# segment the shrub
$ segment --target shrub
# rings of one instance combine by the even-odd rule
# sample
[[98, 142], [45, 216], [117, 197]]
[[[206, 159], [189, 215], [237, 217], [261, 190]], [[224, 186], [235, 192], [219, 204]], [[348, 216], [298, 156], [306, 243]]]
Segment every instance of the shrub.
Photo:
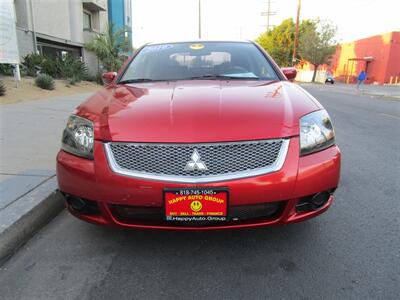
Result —
[[42, 74], [46, 74], [51, 76], [54, 78], [59, 78], [61, 77], [59, 73], [57, 62], [57, 60], [52, 58], [46, 57], [44, 57], [40, 66], [41, 72]]
[[132, 50], [132, 46], [129, 44], [128, 39], [125, 38], [125, 34], [128, 32], [128, 28], [126, 27], [116, 30], [117, 29], [113, 23], [109, 23], [109, 24], [104, 33], [96, 35], [90, 42], [85, 44], [85, 48], [95, 53], [98, 58], [102, 63], [108, 71], [116, 71], [122, 66], [124, 59], [121, 55], [128, 53]]
[[0, 96], [2, 96], [6, 94], [6, 88], [3, 82], [4, 81], [0, 81]]
[[44, 58], [42, 55], [38, 54], [32, 54], [34, 53], [26, 55], [23, 59], [23, 63], [22, 64], [26, 70], [27, 75], [35, 77], [37, 74], [38, 69], [40, 69], [42, 68], [42, 64], [44, 60]]
[[81, 79], [79, 76], [74, 75], [69, 79], [68, 83], [71, 85], [74, 85], [82, 80]]
[[0, 64], [0, 74], [1, 74], [9, 76], [13, 76], [13, 70], [11, 64]]
[[83, 80], [91, 82], [95, 82], [96, 80], [96, 76], [88, 74], [87, 77], [86, 75], [84, 79], [83, 77]]
[[88, 70], [86, 64], [78, 58], [76, 58], [70, 54], [65, 55], [63, 58], [55, 58], [47, 57], [37, 54], [30, 54], [25, 56], [23, 62], [24, 69], [25, 69], [27, 74], [31, 76], [36, 76], [38, 69], [43, 74], [47, 74], [55, 78], [71, 78], [75, 76], [77, 82], [83, 79], [88, 76]]
[[79, 59], [75, 59], [74, 64], [74, 75], [80, 80], [78, 81], [85, 80], [89, 75], [88, 68], [84, 62]]
[[20, 65], [20, 73], [21, 77], [25, 77], [29, 75], [28, 74], [26, 68], [22, 65]]
[[56, 61], [58, 73], [59, 74], [61, 78], [71, 78], [74, 74], [73, 59], [71, 59], [70, 55], [67, 55], [63, 58], [65, 59], [57, 59]]
[[78, 58], [76, 58], [69, 54], [68, 54], [62, 59], [57, 59], [57, 60], [56, 64], [58, 69], [58, 73], [61, 78], [70, 78], [75, 77], [77, 83], [88, 76], [88, 70], [86, 64], [83, 62]]
[[55, 86], [55, 83], [53, 79], [50, 75], [46, 74], [40, 74], [36, 77], [35, 82], [35, 84], [39, 87], [43, 89], [49, 90], [53, 90]]
[[102, 74], [101, 73], [97, 73], [95, 78], [95, 82], [100, 85], [104, 85], [102, 77]]

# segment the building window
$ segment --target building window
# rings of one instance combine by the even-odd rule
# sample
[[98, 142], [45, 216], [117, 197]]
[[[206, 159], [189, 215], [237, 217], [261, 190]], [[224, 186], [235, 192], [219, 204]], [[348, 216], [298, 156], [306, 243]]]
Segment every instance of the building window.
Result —
[[92, 17], [90, 13], [84, 12], [83, 13], [83, 29], [86, 30], [91, 30], [92, 28]]

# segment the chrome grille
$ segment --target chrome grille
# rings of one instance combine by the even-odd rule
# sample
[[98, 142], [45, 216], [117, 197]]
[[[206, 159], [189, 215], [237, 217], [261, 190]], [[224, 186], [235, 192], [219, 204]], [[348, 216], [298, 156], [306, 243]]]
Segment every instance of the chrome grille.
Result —
[[[281, 168], [286, 155], [289, 139], [276, 139], [274, 140], [266, 140], [220, 143], [194, 144], [168, 144], [146, 143], [129, 143], [113, 142], [105, 144], [107, 155], [111, 167], [115, 172], [136, 177], [191, 183], [217, 181], [251, 176], [275, 171]], [[185, 167], [190, 160], [195, 150], [208, 168], [205, 170], [186, 170]]]

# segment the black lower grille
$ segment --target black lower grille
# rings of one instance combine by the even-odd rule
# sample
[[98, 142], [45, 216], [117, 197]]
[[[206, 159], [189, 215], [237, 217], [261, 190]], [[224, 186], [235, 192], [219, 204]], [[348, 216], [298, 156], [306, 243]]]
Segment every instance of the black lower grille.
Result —
[[77, 213], [89, 215], [100, 215], [101, 213], [100, 209], [97, 203], [97, 202], [90, 200], [71, 195], [70, 194], [62, 193], [63, 197], [64, 196], [69, 208], [77, 212]]
[[236, 219], [242, 221], [248, 220], [265, 219], [275, 217], [281, 213], [284, 206], [284, 202], [271, 202], [269, 203], [265, 203], [253, 205], [234, 206], [230, 207], [229, 213], [231, 219], [235, 220]]
[[159, 221], [163, 219], [163, 212], [162, 208], [156, 207], [133, 206], [123, 205], [111, 205], [111, 210], [114, 216], [120, 221], [129, 223], [134, 222], [150, 222]]
[[251, 205], [233, 206], [229, 207], [229, 217], [227, 221], [221, 222], [171, 222], [165, 220], [164, 209], [161, 207], [150, 207], [121, 205], [111, 205], [110, 208], [113, 215], [117, 220], [124, 223], [156, 225], [175, 226], [208, 226], [212, 225], [215, 226], [220, 225], [222, 226], [230, 224], [238, 224], [242, 222], [250, 222], [256, 220], [270, 220], [279, 218], [285, 206], [285, 201], [281, 201], [279, 202], [273, 202]]

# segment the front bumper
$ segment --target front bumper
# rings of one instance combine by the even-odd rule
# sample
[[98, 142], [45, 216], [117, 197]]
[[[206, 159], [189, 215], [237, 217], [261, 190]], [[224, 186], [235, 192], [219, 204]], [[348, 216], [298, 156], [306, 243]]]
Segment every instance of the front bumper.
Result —
[[[79, 211], [67, 204], [68, 208], [72, 214], [84, 220], [98, 224], [137, 228], [188, 230], [196, 230], [241, 228], [292, 223], [305, 220], [318, 215], [327, 210], [334, 200], [331, 194], [323, 205], [313, 210], [300, 211], [295, 207], [299, 202], [309, 198], [320, 192], [333, 192], [338, 185], [340, 174], [340, 149], [336, 146], [299, 158], [299, 137], [293, 137], [290, 143], [286, 159], [283, 166], [279, 171], [258, 176], [219, 182], [196, 184], [186, 184], [147, 180], [125, 176], [112, 172], [108, 164], [104, 149], [103, 143], [96, 141], [94, 149], [94, 161], [89, 160], [72, 155], [61, 150], [57, 157], [57, 175], [60, 192], [67, 197], [78, 197], [86, 200], [95, 209]], [[163, 209], [163, 191], [167, 188], [188, 188], [186, 187], [228, 188], [230, 196], [229, 204], [232, 211], [252, 209], [256, 207], [268, 208], [271, 214], [267, 215], [257, 214], [257, 217], [234, 220], [212, 224], [202, 224], [198, 225], [169, 223], [161, 217], [155, 219], [154, 212], [159, 216]], [[119, 208], [136, 208], [151, 212], [152, 219], [133, 219], [121, 218]], [[271, 207], [277, 209], [272, 212]]]

